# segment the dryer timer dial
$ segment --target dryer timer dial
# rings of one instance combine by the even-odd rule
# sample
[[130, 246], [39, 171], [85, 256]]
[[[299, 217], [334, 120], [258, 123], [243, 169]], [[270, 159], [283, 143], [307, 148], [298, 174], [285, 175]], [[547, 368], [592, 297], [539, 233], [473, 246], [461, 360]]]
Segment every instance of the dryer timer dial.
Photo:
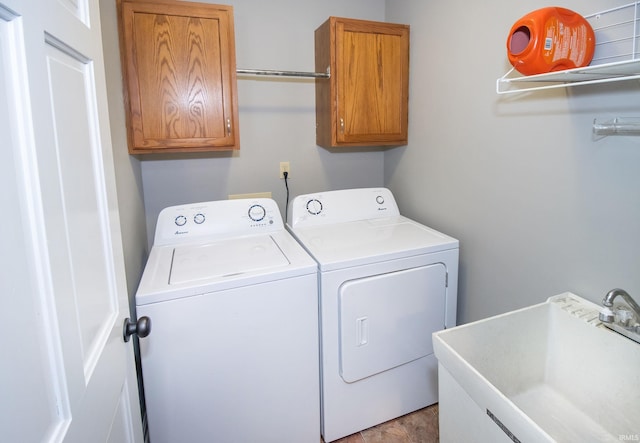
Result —
[[306, 208], [309, 214], [314, 215], [318, 215], [322, 212], [323, 208], [323, 206], [320, 200], [316, 199], [310, 199], [306, 204]]

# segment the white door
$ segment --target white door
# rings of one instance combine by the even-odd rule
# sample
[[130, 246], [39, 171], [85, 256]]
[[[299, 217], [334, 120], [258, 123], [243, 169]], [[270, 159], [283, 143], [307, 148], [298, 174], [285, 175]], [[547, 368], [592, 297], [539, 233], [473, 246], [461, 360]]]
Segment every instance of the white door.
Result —
[[123, 343], [122, 326], [128, 310], [109, 130], [98, 8], [98, 0], [0, 0], [0, 189], [0, 401], [0, 442], [136, 442], [143, 441], [131, 342]]

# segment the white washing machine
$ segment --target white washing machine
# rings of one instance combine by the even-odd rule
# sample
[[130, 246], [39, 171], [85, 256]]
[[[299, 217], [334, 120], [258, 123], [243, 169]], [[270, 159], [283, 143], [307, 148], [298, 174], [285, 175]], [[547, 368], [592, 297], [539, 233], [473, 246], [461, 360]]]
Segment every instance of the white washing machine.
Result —
[[286, 230], [276, 203], [270, 199], [207, 202], [166, 208], [159, 214], [154, 242], [136, 297], [137, 315], [150, 317], [152, 327], [149, 336], [139, 340], [150, 438], [152, 442], [224, 442], [242, 443], [291, 441], [317, 443], [319, 439], [319, 383], [317, 265]]
[[401, 216], [392, 193], [383, 187], [325, 192], [298, 196], [289, 205], [288, 228], [319, 264], [320, 325], [321, 349], [321, 430], [325, 441], [329, 442], [437, 402], [437, 364], [432, 345], [432, 332], [454, 326], [456, 321], [459, 242], [455, 239]]

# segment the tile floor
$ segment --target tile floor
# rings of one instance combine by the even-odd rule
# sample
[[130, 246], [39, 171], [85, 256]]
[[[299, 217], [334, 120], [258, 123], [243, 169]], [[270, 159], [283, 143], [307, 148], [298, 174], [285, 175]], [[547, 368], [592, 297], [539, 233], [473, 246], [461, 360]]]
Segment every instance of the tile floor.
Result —
[[436, 404], [425, 408], [390, 421], [381, 424], [335, 441], [334, 443], [439, 443], [438, 414], [438, 405]]

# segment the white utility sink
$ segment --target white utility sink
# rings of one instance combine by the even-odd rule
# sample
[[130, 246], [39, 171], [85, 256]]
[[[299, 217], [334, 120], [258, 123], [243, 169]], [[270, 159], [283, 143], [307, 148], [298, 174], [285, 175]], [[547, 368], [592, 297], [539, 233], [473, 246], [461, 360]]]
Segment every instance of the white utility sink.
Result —
[[434, 333], [433, 338], [435, 353], [439, 363], [440, 442], [601, 442], [640, 441], [640, 344], [604, 327], [598, 319], [599, 306], [570, 293], [565, 293], [550, 298], [547, 302], [487, 319]]

